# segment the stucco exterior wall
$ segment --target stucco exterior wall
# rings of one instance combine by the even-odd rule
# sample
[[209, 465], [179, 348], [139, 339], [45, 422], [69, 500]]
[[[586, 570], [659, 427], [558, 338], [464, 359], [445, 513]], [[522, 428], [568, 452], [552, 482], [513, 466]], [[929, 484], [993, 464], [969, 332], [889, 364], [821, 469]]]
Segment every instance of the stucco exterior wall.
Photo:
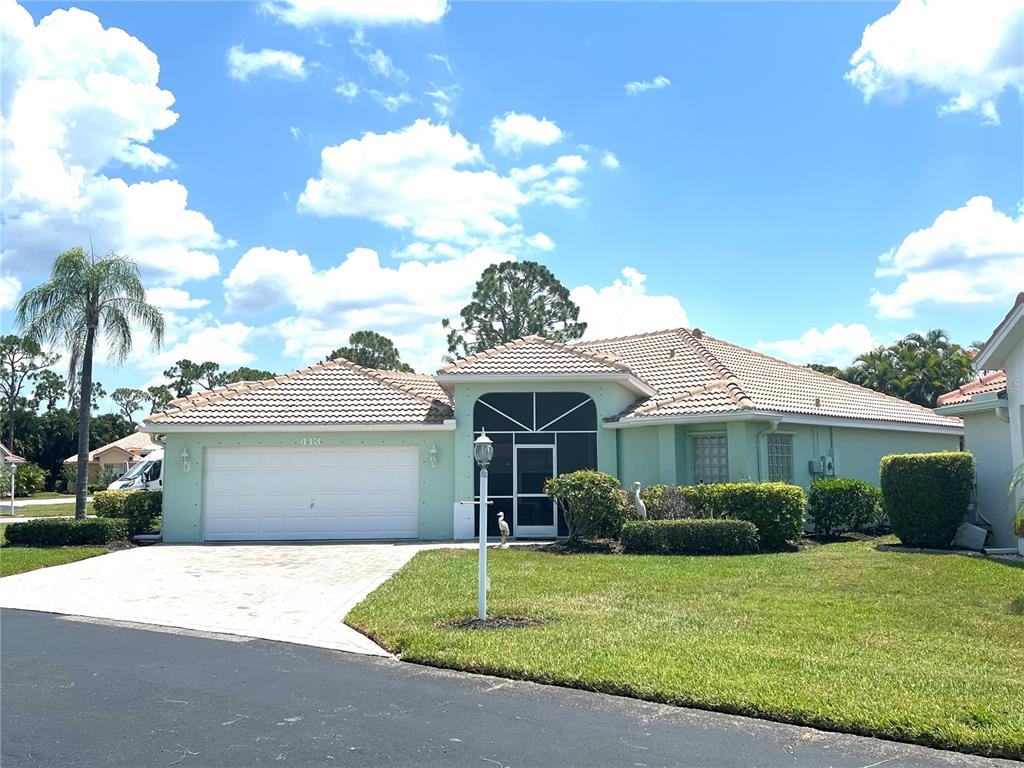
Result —
[[[689, 425], [635, 427], [616, 430], [619, 437], [619, 478], [627, 487], [638, 480], [645, 485], [664, 483], [693, 484], [690, 438], [703, 434], [724, 434], [728, 436], [729, 478], [732, 482], [768, 480], [767, 434], [773, 428], [769, 421], [730, 421]], [[809, 471], [809, 460], [833, 459], [836, 476], [863, 480], [877, 485], [879, 481], [879, 466], [882, 456], [894, 453], [929, 452], [959, 449], [960, 435], [919, 432], [794, 424], [782, 421], [774, 428], [777, 433], [793, 435], [793, 483], [807, 488], [815, 477]], [[673, 430], [671, 440], [665, 437], [664, 430]]]
[[[271, 433], [184, 433], [167, 435], [165, 448], [162, 541], [170, 543], [193, 543], [203, 541], [203, 511], [205, 472], [205, 451], [210, 448], [255, 447], [284, 447], [301, 449], [301, 440], [305, 437], [319, 437], [323, 446], [417, 446], [420, 450], [420, 493], [419, 536], [424, 539], [446, 539], [452, 537], [453, 483], [455, 461], [453, 431], [334, 432], [312, 429], [303, 432]], [[183, 473], [179, 458], [185, 448], [192, 459], [189, 473]], [[430, 449], [434, 444], [438, 450], [438, 467], [430, 467]]]
[[993, 531], [991, 545], [998, 547], [1015, 547], [1015, 538], [1012, 528], [1015, 506], [1008, 490], [1013, 474], [1013, 463], [1009, 448], [1011, 425], [997, 418], [993, 409], [962, 414], [965, 424], [965, 447], [976, 457], [976, 491], [977, 511], [979, 516], [991, 524]]
[[880, 481], [880, 461], [883, 456], [898, 453], [922, 453], [960, 450], [960, 435], [890, 430], [876, 430], [852, 428], [835, 428], [835, 458], [836, 476], [862, 480], [877, 485]]
[[[1024, 341], [1016, 345], [1007, 358], [1004, 364], [1004, 369], [1007, 376], [1007, 404], [1010, 418], [1009, 427], [1010, 452], [1012, 465], [1016, 467], [1024, 463]], [[1018, 488], [1017, 497], [1018, 502], [1024, 502], [1024, 488]]]

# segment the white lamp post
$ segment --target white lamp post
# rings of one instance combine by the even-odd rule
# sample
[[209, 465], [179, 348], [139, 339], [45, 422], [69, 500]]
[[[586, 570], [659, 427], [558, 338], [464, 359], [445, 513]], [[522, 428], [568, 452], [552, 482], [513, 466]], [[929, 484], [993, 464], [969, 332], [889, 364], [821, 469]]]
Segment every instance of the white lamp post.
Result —
[[479, 511], [479, 551], [478, 574], [478, 620], [486, 620], [487, 566], [487, 557], [488, 517], [487, 513], [488, 493], [488, 466], [493, 457], [494, 449], [493, 443], [486, 435], [485, 431], [481, 429], [481, 434], [474, 442], [473, 450], [475, 459], [480, 468]]

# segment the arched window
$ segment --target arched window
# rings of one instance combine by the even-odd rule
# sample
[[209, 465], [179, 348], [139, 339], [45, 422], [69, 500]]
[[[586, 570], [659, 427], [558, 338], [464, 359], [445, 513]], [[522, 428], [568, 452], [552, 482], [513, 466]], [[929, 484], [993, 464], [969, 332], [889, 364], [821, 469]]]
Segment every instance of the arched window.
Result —
[[[502, 511], [514, 534], [544, 536], [567, 534], [564, 518], [542, 491], [546, 479], [558, 474], [597, 467], [597, 411], [591, 396], [576, 392], [518, 392], [514, 393], [488, 393], [478, 399], [474, 408], [474, 435], [485, 430], [495, 445], [495, 454], [489, 469], [489, 496], [493, 503], [489, 506], [490, 530], [497, 531], [497, 512]], [[479, 494], [479, 469], [475, 468], [475, 493]]]

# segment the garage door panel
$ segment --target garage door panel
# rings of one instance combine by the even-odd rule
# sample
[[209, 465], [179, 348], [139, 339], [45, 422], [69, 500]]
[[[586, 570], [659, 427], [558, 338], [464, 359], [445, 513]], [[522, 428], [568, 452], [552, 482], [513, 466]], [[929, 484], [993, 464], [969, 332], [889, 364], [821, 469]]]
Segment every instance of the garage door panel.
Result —
[[419, 449], [409, 446], [395, 447], [209, 449], [206, 456], [205, 537], [210, 540], [392, 538], [415, 538], [418, 534]]

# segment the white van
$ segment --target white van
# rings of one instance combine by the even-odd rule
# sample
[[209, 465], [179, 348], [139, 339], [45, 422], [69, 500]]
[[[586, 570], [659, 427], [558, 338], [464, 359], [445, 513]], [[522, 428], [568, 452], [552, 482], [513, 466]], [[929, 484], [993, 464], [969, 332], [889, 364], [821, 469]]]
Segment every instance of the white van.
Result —
[[149, 453], [134, 465], [121, 477], [110, 484], [107, 490], [143, 490], [158, 491], [162, 490], [164, 450], [158, 449]]

